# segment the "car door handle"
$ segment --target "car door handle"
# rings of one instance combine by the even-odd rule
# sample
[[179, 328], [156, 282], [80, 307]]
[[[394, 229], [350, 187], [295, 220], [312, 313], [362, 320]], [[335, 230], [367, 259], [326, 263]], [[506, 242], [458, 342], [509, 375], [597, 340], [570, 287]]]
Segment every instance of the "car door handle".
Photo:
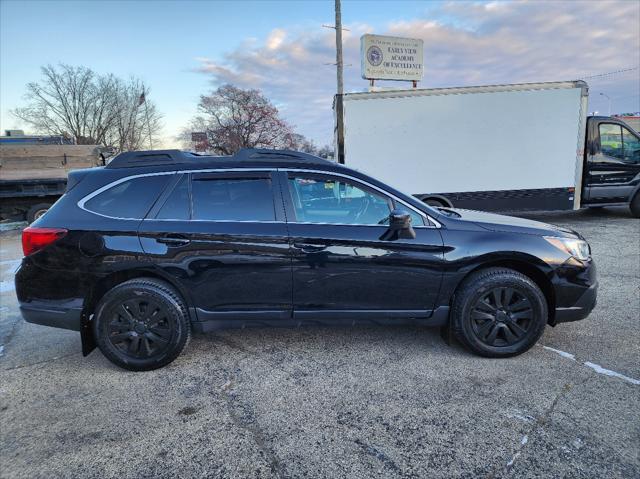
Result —
[[317, 245], [301, 243], [295, 243], [293, 244], [294, 248], [298, 249], [306, 253], [317, 253], [326, 250], [327, 246], [323, 245]]
[[190, 240], [186, 237], [179, 235], [168, 235], [156, 239], [160, 243], [166, 244], [169, 246], [177, 247], [184, 246], [190, 243]]

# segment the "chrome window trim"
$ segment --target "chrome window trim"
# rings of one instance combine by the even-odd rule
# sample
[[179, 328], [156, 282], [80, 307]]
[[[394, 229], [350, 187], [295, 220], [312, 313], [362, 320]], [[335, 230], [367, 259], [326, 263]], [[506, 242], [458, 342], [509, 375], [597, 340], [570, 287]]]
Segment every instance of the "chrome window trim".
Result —
[[177, 173], [177, 171], [168, 171], [164, 172], [148, 173], [128, 176], [119, 179], [107, 184], [82, 198], [82, 199], [78, 201], [77, 206], [81, 209], [89, 213], [111, 219], [140, 221], [143, 218], [129, 218], [106, 215], [89, 209], [85, 207], [85, 204], [96, 196], [122, 183], [138, 178], [155, 176], [170, 175]]
[[[213, 168], [193, 170], [176, 170], [132, 175], [124, 177], [107, 184], [82, 198], [76, 203], [79, 208], [89, 213], [111, 219], [140, 221], [145, 218], [128, 218], [106, 215], [87, 209], [84, 204], [101, 193], [126, 181], [143, 177], [170, 175], [181, 173], [213, 173], [218, 172], [222, 173], [233, 172], [271, 172], [276, 171], [330, 175], [346, 178], [375, 190], [389, 197], [423, 217], [434, 225], [417, 225], [413, 228], [441, 228], [441, 224], [429, 215], [410, 205], [395, 195], [362, 179], [343, 173], [332, 171], [303, 168], [281, 168], [274, 167], [270, 168], [223, 168], [219, 169]], [[282, 221], [214, 220], [187, 220], [191, 221], [219, 223], [287, 223]], [[378, 227], [386, 225], [377, 225], [367, 224], [361, 225], [334, 223], [294, 222], [298, 224], [308, 224], [350, 226], [373, 226]], [[154, 221], [186, 221], [183, 219], [154, 219]]]

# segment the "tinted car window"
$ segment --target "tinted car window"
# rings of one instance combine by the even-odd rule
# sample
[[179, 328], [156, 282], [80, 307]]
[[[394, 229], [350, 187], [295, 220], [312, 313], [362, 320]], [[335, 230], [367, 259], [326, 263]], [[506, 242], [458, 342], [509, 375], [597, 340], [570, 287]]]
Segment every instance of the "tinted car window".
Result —
[[125, 181], [110, 188], [92, 198], [85, 203], [85, 208], [96, 213], [112, 217], [132, 219], [143, 219], [164, 188], [171, 175], [156, 175], [154, 176], [146, 176]]
[[190, 217], [190, 207], [189, 184], [188, 175], [182, 175], [182, 177], [169, 196], [155, 218], [162, 219], [188, 220]]
[[634, 163], [640, 163], [640, 139], [634, 135], [631, 131], [623, 127], [622, 129], [623, 137], [623, 153], [625, 162]]
[[387, 219], [393, 205], [390, 199], [382, 195], [369, 190], [362, 186], [346, 181], [328, 178], [297, 176], [289, 179], [289, 186], [298, 222], [368, 225], [384, 224]]
[[271, 183], [270, 179], [262, 178], [196, 178], [192, 182], [192, 197], [193, 219], [200, 220], [249, 221], [275, 221], [275, 213]]
[[622, 139], [622, 130], [620, 125], [610, 124], [599, 124], [600, 142], [602, 154], [621, 159], [624, 159]]

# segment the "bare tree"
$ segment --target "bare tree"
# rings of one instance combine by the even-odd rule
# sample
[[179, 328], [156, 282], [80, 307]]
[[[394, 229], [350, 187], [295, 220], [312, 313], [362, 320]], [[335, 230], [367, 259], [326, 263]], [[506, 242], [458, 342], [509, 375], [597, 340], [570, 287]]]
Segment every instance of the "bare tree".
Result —
[[161, 127], [160, 116], [154, 104], [148, 100], [149, 89], [139, 80], [132, 78], [127, 82], [117, 80], [114, 93], [115, 103], [113, 107], [115, 112], [113, 124], [108, 133], [108, 143], [120, 151], [127, 151], [151, 147], [156, 136]]
[[293, 147], [295, 150], [307, 153], [324, 158], [333, 158], [334, 152], [332, 146], [326, 145], [322, 147], [318, 147], [313, 140], [307, 138], [301, 134], [293, 134]]
[[125, 81], [110, 74], [100, 76], [87, 67], [76, 67], [62, 64], [57, 67], [47, 65], [41, 69], [43, 77], [40, 82], [28, 83], [26, 96], [27, 106], [13, 110], [13, 114], [30, 125], [36, 132], [49, 134], [74, 136], [79, 144], [98, 144], [114, 148], [119, 151], [138, 149], [153, 141], [161, 128], [161, 117], [153, 103], [148, 100], [149, 90], [143, 82], [134, 78]]
[[209, 150], [217, 154], [230, 155], [242, 148], [292, 148], [295, 143], [291, 127], [280, 117], [277, 108], [257, 90], [244, 90], [228, 84], [220, 87], [209, 95], [202, 95], [198, 106], [200, 114], [192, 121], [191, 130], [206, 132]]

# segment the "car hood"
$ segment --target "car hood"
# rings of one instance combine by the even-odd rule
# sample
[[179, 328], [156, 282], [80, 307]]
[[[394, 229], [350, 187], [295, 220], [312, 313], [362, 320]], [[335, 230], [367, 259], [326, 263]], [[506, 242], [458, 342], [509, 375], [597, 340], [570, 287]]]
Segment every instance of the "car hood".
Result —
[[[446, 217], [453, 217], [459, 215], [459, 217], [455, 219], [473, 223], [482, 228], [493, 231], [521, 233], [576, 238], [582, 238], [579, 234], [573, 230], [559, 226], [522, 218], [472, 210], [448, 208], [440, 210]], [[453, 212], [455, 215], [448, 216], [446, 212]]]

